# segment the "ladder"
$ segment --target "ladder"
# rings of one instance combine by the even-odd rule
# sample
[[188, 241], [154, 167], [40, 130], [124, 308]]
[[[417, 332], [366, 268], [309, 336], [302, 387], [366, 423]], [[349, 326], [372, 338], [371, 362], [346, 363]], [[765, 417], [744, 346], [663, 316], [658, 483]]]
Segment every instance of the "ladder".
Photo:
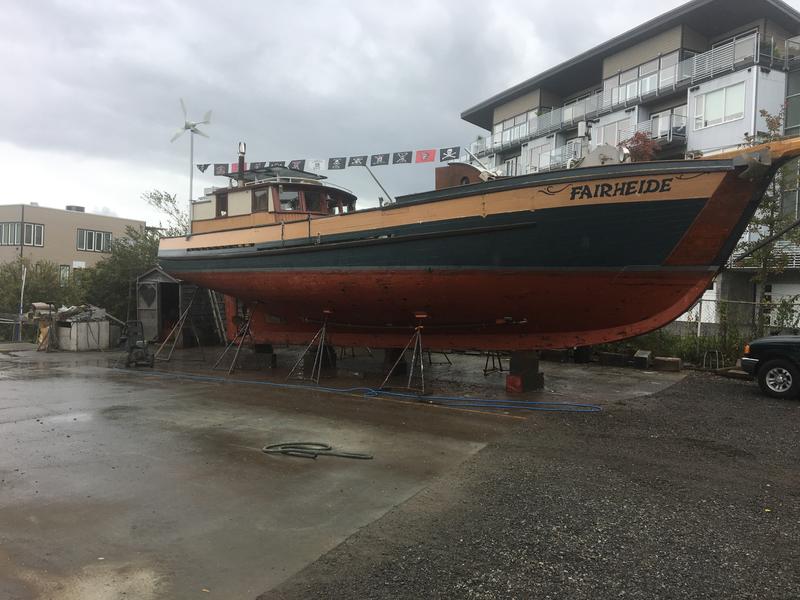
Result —
[[220, 343], [225, 344], [226, 342], [226, 330], [224, 316], [224, 300], [222, 295], [215, 291], [210, 289], [207, 289], [211, 308], [212, 318]]

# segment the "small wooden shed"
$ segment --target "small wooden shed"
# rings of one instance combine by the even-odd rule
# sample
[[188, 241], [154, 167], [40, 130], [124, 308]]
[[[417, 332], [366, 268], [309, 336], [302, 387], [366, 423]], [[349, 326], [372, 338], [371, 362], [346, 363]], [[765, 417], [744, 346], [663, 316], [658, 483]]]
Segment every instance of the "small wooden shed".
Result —
[[[137, 318], [142, 322], [145, 338], [152, 341], [160, 341], [166, 338], [170, 331], [190, 305], [189, 317], [178, 342], [179, 346], [190, 346], [195, 344], [195, 333], [202, 344], [216, 344], [224, 341], [224, 305], [221, 295], [210, 290], [187, 283], [173, 277], [157, 266], [137, 277], [136, 290]], [[193, 334], [191, 327], [195, 330]]]

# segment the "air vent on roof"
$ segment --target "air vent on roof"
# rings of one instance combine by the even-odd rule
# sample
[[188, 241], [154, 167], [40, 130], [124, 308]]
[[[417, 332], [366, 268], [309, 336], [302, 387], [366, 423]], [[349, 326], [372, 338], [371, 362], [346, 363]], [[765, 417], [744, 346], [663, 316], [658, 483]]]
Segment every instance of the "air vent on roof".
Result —
[[73, 205], [67, 205], [65, 209], [69, 211], [80, 212], [85, 212], [85, 208], [83, 206]]

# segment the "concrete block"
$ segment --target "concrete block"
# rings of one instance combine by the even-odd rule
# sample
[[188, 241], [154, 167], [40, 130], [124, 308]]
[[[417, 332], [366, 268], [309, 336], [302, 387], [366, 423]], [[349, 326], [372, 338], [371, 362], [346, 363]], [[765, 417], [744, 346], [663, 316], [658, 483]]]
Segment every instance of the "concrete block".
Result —
[[569, 350], [562, 350], [548, 349], [540, 351], [540, 359], [547, 361], [562, 363], [568, 362], [569, 356]]
[[641, 369], [648, 369], [652, 368], [653, 360], [653, 355], [652, 351], [646, 350], [639, 350], [635, 353], [633, 361], [634, 367]]
[[277, 367], [277, 354], [255, 353], [244, 353], [239, 356], [237, 368], [244, 370], [264, 370]]
[[576, 347], [573, 351], [573, 359], [576, 364], [583, 364], [590, 363], [592, 359], [592, 346], [582, 346]]
[[629, 358], [626, 354], [607, 352], [601, 352], [599, 355], [601, 365], [623, 367], [628, 365]]
[[655, 357], [653, 361], [653, 366], [656, 370], [677, 372], [681, 370], [682, 366], [681, 359], [676, 357]]
[[521, 393], [529, 391], [533, 391], [543, 389], [544, 385], [544, 374], [539, 372], [520, 375], [510, 374], [506, 376], [506, 393]]
[[543, 374], [539, 372], [539, 354], [535, 351], [516, 351], [511, 353], [509, 369], [509, 374], [506, 379], [506, 391], [510, 393], [518, 393], [542, 389], [544, 385], [544, 378]]

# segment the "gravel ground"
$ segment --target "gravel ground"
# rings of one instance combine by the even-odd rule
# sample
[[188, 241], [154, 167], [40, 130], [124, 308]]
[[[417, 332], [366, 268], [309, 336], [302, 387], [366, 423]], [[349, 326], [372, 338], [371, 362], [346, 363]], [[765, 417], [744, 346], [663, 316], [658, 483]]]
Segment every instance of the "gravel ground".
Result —
[[429, 488], [365, 528], [276, 589], [262, 595], [260, 600], [318, 599], [447, 598], [484, 599], [725, 598], [800, 599], [800, 402], [768, 400], [750, 383], [697, 374], [654, 396], [616, 403], [599, 415], [536, 415]]

